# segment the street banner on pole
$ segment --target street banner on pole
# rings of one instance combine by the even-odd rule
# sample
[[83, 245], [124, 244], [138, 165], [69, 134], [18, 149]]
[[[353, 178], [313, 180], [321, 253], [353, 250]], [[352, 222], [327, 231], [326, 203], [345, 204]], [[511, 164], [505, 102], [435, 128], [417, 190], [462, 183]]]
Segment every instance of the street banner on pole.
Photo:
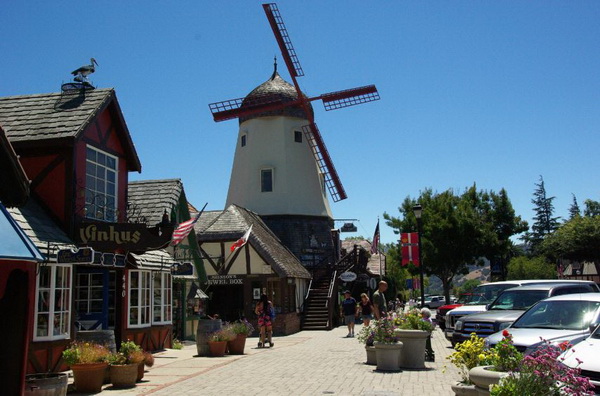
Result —
[[417, 267], [420, 265], [419, 260], [419, 252], [418, 237], [418, 233], [414, 232], [415, 233], [401, 233], [401, 244], [402, 262], [402, 266], [405, 266], [412, 262]]

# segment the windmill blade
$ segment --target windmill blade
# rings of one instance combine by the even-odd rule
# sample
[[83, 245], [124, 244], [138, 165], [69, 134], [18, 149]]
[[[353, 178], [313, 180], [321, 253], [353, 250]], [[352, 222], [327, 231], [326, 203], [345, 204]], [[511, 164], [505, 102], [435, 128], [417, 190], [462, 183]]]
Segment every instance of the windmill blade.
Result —
[[315, 123], [303, 126], [302, 128], [320, 170], [323, 175], [325, 184], [333, 201], [336, 202], [346, 199], [347, 196], [330, 156], [319, 131]]
[[365, 103], [372, 101], [379, 100], [380, 98], [379, 94], [375, 85], [370, 85], [361, 87], [323, 94], [319, 97], [323, 102], [326, 111], [333, 110]]
[[209, 108], [213, 116], [214, 121], [217, 122], [253, 114], [276, 110], [291, 105], [296, 104], [296, 102], [285, 102], [281, 99], [276, 98], [271, 94], [265, 94], [263, 95], [254, 95], [251, 99], [241, 98], [233, 99], [209, 104]]
[[263, 8], [265, 12], [274, 34], [289, 72], [293, 79], [300, 76], [305, 76], [288, 34], [282, 18], [279, 12], [277, 5], [273, 2], [268, 4], [263, 4]]

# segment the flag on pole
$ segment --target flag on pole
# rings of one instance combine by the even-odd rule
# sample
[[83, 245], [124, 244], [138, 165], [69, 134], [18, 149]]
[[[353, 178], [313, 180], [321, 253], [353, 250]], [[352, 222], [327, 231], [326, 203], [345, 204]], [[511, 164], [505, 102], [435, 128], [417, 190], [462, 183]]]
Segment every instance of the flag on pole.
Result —
[[413, 277], [413, 290], [420, 290], [421, 288], [420, 279], [415, 277], [414, 279]]
[[378, 254], [379, 252], [380, 233], [379, 226], [379, 219], [376, 227], [371, 245], [371, 253], [374, 254]]
[[246, 232], [246, 233], [231, 246], [230, 251], [233, 252], [237, 249], [238, 249], [244, 246], [248, 241], [252, 228], [253, 225], [250, 225], [249, 229]]
[[418, 237], [418, 233], [401, 233], [401, 242], [402, 262], [402, 266], [405, 266], [412, 262], [417, 267], [420, 265], [419, 260], [419, 252]]
[[179, 224], [179, 226], [174, 231], [172, 236], [171, 245], [174, 246], [178, 244], [184, 240], [189, 234], [200, 217], [207, 205], [206, 203], [202, 209], [195, 218], [186, 221]]

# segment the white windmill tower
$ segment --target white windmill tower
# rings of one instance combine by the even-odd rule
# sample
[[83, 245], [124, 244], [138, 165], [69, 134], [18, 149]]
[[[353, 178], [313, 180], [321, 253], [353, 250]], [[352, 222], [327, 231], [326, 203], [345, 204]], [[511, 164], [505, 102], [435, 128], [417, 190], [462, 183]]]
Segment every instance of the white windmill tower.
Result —
[[347, 198], [344, 189], [315, 122], [311, 102], [315, 100], [322, 100], [327, 111], [380, 99], [377, 90], [373, 85], [325, 94], [315, 97], [308, 97], [301, 92], [296, 78], [304, 75], [280, 14], [275, 4], [263, 4], [264, 10], [280, 47], [282, 55], [294, 85], [283, 80], [278, 73], [276, 64], [272, 77], [249, 93], [246, 97], [209, 104], [215, 122], [239, 118], [239, 131], [226, 205], [235, 204], [258, 213], [282, 242], [308, 266], [331, 258], [333, 243], [331, 236], [333, 218], [326, 193], [336, 202]]

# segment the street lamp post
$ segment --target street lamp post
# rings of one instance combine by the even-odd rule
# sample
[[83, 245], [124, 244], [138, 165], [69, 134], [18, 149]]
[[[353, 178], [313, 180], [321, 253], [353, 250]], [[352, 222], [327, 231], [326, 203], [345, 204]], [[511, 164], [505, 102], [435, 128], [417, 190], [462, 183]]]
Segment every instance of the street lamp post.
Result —
[[417, 203], [413, 208], [413, 212], [415, 216], [417, 224], [418, 243], [419, 251], [418, 256], [419, 260], [420, 290], [421, 296], [421, 306], [422, 308], [425, 304], [424, 277], [424, 270], [422, 258], [421, 232], [421, 226], [422, 206]]

